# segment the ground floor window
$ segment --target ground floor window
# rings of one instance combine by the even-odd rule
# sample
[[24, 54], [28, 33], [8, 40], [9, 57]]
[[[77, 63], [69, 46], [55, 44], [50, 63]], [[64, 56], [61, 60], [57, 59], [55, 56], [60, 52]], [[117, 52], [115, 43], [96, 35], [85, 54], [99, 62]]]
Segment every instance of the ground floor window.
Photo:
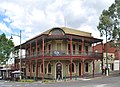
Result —
[[40, 72], [43, 73], [43, 64], [41, 64]]
[[35, 62], [33, 65], [33, 72], [35, 72]]
[[111, 66], [111, 70], [114, 70], [114, 64], [112, 62]]
[[[76, 64], [72, 63], [72, 73], [76, 72], [75, 71], [75, 65]], [[69, 73], [71, 70], [71, 65], [69, 63]]]
[[30, 73], [30, 64], [28, 64], [28, 70]]
[[47, 66], [47, 73], [51, 73], [51, 65], [50, 62]]

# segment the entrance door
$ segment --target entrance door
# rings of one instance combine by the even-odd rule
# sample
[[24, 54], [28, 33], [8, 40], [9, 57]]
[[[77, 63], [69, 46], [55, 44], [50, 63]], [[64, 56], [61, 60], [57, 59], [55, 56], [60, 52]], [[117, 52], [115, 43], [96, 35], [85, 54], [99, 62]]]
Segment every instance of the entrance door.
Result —
[[57, 63], [56, 66], [56, 78], [60, 80], [61, 78], [62, 80], [62, 64], [61, 63]]
[[79, 63], [79, 76], [81, 76], [81, 63]]

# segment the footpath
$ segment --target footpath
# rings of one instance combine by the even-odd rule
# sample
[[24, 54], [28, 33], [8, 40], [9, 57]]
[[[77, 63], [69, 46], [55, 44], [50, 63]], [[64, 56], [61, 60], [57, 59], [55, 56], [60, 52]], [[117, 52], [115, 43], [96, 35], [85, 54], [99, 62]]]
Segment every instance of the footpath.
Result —
[[88, 79], [86, 78], [90, 79], [91, 78], [101, 78], [106, 77], [116, 76], [120, 76], [120, 71], [116, 70], [118, 71], [110, 71], [108, 76], [106, 76], [106, 74], [105, 73], [101, 74], [103, 73], [98, 73], [94, 74], [94, 76], [90, 74], [91, 75], [85, 74], [84, 78]]
[[[106, 78], [113, 77], [120, 76], [120, 71], [118, 70], [116, 71], [110, 71], [108, 76], [104, 75], [106, 74], [104, 73], [105, 74], [99, 73], [94, 74], [94, 76], [91, 74], [85, 74], [83, 79], [82, 77], [72, 78], [71, 82], [72, 81], [76, 81], [79, 80], [86, 81], [94, 79], [98, 78], [96, 79], [102, 78]], [[69, 79], [65, 81], [70, 81], [70, 79]], [[60, 82], [62, 81], [57, 81]]]
[[110, 71], [108, 76], [104, 75], [106, 74], [98, 73], [94, 74], [94, 78], [93, 75], [89, 74], [90, 75], [86, 74], [85, 73], [84, 78], [82, 77], [76, 77], [72, 78], [72, 80], [69, 79], [71, 78], [67, 78], [62, 80], [47, 80], [44, 82], [39, 81], [36, 83], [41, 83], [39, 82], [46, 84], [46, 83], [51, 84], [49, 83], [54, 83], [59, 82], [57, 83], [64, 82], [68, 82], [81, 81], [86, 81], [94, 79], [106, 78], [113, 77], [120, 76], [119, 71]]
[[[46, 80], [48, 79], [44, 80], [44, 82], [41, 81], [41, 80], [33, 82], [34, 83], [46, 83], [44, 84], [49, 83], [47, 84], [52, 83], [61, 82], [65, 82], [78, 81], [86, 81], [94, 79], [107, 78], [111, 77], [115, 77], [120, 76], [120, 71], [110, 71], [108, 76], [104, 75], [106, 74], [98, 73], [94, 74], [94, 76], [91, 74], [85, 74], [84, 77], [76, 77], [72, 78], [72, 80], [69, 79], [71, 78], [68, 78], [60, 80]], [[5, 80], [4, 82], [10, 82], [11, 81], [7, 81]], [[0, 82], [3, 82], [3, 81], [4, 80], [0, 80]], [[22, 83], [26, 83], [24, 82], [19, 82]]]

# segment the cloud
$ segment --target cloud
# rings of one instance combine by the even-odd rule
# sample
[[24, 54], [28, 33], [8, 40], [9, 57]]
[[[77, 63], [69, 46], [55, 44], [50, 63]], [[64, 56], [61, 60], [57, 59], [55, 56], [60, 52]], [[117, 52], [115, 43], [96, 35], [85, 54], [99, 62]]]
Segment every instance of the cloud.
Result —
[[0, 30], [3, 32], [11, 32], [11, 29], [7, 27], [4, 23], [0, 23]]
[[9, 23], [12, 21], [8, 18], [4, 18], [3, 21]]
[[107, 9], [114, 1], [115, 0], [9, 0], [0, 0], [1, 4], [0, 5], [0, 11], [5, 11], [4, 13], [6, 14], [3, 14], [9, 17], [4, 19], [5, 22], [10, 22], [10, 28], [4, 24], [0, 24], [5, 27], [4, 31], [10, 31], [11, 28], [11, 32], [13, 33], [20, 32], [17, 30], [22, 30], [22, 34], [24, 39], [24, 41], [45, 31], [50, 28], [60, 26], [66, 26], [81, 30], [91, 32], [91, 33], [93, 32], [94, 37], [99, 37], [94, 34], [96, 32], [98, 32], [99, 33], [96, 27], [97, 26], [99, 21], [99, 17], [103, 9]]

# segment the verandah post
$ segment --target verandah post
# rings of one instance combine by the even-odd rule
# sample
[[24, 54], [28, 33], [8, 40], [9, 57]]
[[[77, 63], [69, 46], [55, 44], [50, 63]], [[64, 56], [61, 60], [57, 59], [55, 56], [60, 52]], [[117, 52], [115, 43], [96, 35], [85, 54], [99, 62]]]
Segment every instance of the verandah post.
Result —
[[70, 80], [72, 80], [72, 34], [70, 37]]
[[82, 37], [82, 57], [83, 55], [82, 62], [82, 78], [84, 78], [84, 39]]
[[[30, 60], [30, 79], [32, 76], [32, 60]], [[30, 45], [30, 58], [32, 55], [32, 51], [31, 42]]]
[[[36, 81], [38, 78], [38, 58], [36, 61]], [[36, 55], [35, 55], [37, 58], [38, 54], [38, 49], [37, 38], [36, 41]]]
[[[94, 67], [95, 69], [94, 65], [95, 63], [94, 62], [94, 58], [93, 61], [93, 78], [94, 76]], [[92, 51], [94, 54], [94, 42], [93, 45]]]
[[42, 81], [44, 81], [44, 37], [42, 37]]

